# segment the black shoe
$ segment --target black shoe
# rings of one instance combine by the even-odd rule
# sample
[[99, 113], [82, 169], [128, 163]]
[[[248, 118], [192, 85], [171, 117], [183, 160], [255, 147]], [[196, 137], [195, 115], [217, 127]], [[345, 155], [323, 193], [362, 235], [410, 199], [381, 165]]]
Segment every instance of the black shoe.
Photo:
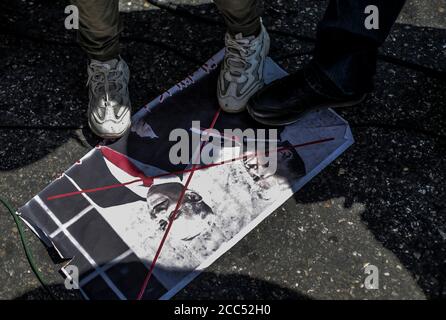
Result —
[[[312, 72], [310, 68], [306, 68], [273, 82], [256, 93], [250, 100], [247, 106], [247, 110], [253, 119], [262, 124], [274, 126], [288, 125], [294, 123], [305, 114], [316, 109], [346, 107], [357, 105], [365, 99], [366, 94], [344, 95], [339, 93], [339, 90], [325, 80], [321, 81], [320, 77], [317, 77], [315, 72]], [[325, 86], [320, 85], [323, 81]], [[330, 95], [325, 93], [330, 91]]]

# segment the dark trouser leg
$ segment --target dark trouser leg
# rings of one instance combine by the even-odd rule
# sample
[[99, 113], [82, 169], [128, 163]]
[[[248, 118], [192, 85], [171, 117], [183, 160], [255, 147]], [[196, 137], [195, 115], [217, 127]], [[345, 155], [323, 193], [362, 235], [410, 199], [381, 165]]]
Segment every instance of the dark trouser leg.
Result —
[[[331, 0], [323, 18], [318, 27], [316, 48], [313, 65], [326, 76], [345, 94], [350, 94], [370, 91], [373, 86], [373, 78], [376, 71], [377, 49], [383, 44], [406, 0]], [[368, 30], [365, 26], [365, 19], [370, 15], [363, 12], [368, 5], [375, 5], [379, 10], [379, 29]]]
[[260, 17], [263, 10], [263, 0], [213, 0], [223, 15], [230, 33], [234, 35], [241, 33], [245, 36], [255, 35], [259, 33], [260, 29]]
[[77, 38], [79, 44], [90, 58], [104, 61], [118, 57], [120, 51], [119, 36], [122, 29], [122, 23], [120, 17], [118, 5], [119, 0], [71, 0], [72, 4], [77, 6], [79, 10], [79, 28]]

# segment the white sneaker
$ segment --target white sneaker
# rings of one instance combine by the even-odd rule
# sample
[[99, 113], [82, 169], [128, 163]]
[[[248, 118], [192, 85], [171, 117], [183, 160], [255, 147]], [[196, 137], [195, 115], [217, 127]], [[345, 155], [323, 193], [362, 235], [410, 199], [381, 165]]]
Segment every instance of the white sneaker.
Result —
[[218, 81], [217, 94], [220, 106], [224, 111], [232, 113], [237, 113], [244, 110], [250, 97], [264, 86], [263, 72], [265, 61], [269, 51], [270, 43], [270, 38], [265, 28], [262, 23], [260, 34], [256, 37], [252, 36], [243, 38], [242, 34], [238, 34], [234, 37], [227, 33], [225, 37], [226, 52]]
[[120, 58], [104, 62], [92, 60], [88, 66], [88, 77], [89, 95], [88, 122], [91, 129], [95, 134], [103, 138], [110, 139], [114, 139], [122, 137], [131, 124], [131, 108], [128, 89], [128, 85], [130, 72], [128, 67], [124, 60]]

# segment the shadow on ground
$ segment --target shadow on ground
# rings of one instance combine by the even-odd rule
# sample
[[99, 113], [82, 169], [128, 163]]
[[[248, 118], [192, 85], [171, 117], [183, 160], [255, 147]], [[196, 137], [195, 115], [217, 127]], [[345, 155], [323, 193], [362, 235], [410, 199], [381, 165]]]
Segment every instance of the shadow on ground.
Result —
[[[201, 290], [198, 288], [191, 288], [187, 287], [173, 298], [175, 300], [207, 300], [211, 299], [224, 300], [260, 300], [277, 299], [300, 300], [309, 300], [310, 298], [293, 290], [288, 289], [274, 283], [254, 278], [246, 275], [234, 274], [215, 274], [207, 272], [203, 272], [200, 276], [201, 280], [208, 285], [216, 286], [219, 290]], [[47, 300], [56, 299], [61, 299], [66, 300], [70, 299], [77, 300], [82, 298], [82, 294], [77, 290], [67, 290], [63, 284], [48, 285], [48, 288], [52, 292], [52, 297], [41, 287], [14, 298], [17, 300], [28, 300], [43, 299]], [[89, 292], [98, 299], [117, 299], [110, 291], [108, 287], [99, 286], [91, 287], [92, 291]], [[143, 299], [155, 299], [156, 293], [150, 286], [150, 282]], [[139, 286], [133, 290], [133, 296], [126, 297], [130, 300], [136, 299]], [[126, 265], [122, 265], [121, 268], [126, 268]]]
[[[356, 109], [341, 111], [342, 115], [352, 123], [356, 144], [326, 170], [295, 195], [294, 199], [297, 204], [325, 203], [335, 198], [344, 198], [346, 209], [357, 203], [364, 205], [361, 215], [362, 221], [384, 247], [393, 252], [410, 273], [428, 298], [439, 298], [446, 296], [446, 254], [445, 139], [446, 129], [445, 120], [446, 82], [418, 71], [381, 61], [378, 68], [376, 91], [369, 99]], [[46, 156], [73, 136], [75, 128], [85, 128], [86, 92], [85, 58], [73, 41], [73, 34], [63, 29], [63, 9], [67, 2], [45, 0], [31, 5], [21, 1], [11, 1], [0, 4], [0, 78], [1, 108], [4, 112], [0, 116], [0, 171], [8, 171], [24, 167]], [[155, 10], [126, 14], [127, 28], [123, 36], [123, 55], [129, 63], [132, 71], [131, 94], [135, 110], [183, 78], [222, 46], [223, 29]], [[445, 70], [444, 48], [445, 30], [402, 25], [396, 25], [382, 52], [440, 70]], [[207, 273], [199, 277], [212, 288], [217, 282], [219, 290], [215, 290], [213, 298], [306, 298], [301, 294], [264, 281], [241, 275], [219, 275]], [[267, 4], [265, 22], [270, 29], [314, 35], [315, 23], [322, 13], [326, 2], [303, 1], [287, 4]], [[311, 57], [307, 54], [295, 55], [310, 52], [313, 44], [288, 37], [275, 35], [271, 54], [290, 73], [301, 67]], [[218, 14], [212, 5], [199, 5], [184, 8], [218, 19]], [[179, 297], [210, 298], [210, 291], [190, 290], [186, 288]], [[19, 298], [27, 299], [41, 296], [39, 290], [28, 292]], [[310, 8], [313, 15], [307, 16], [303, 8]], [[336, 242], [336, 236], [328, 240]], [[61, 294], [66, 299], [71, 295]]]

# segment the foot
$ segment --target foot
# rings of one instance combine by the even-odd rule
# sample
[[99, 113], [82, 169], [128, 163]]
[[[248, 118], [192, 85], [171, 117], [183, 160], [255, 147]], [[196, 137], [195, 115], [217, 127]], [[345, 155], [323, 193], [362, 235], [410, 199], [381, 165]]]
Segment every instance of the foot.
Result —
[[249, 99], [252, 95], [264, 86], [263, 72], [265, 61], [269, 51], [270, 43], [269, 35], [263, 25], [261, 25], [261, 30], [258, 36], [243, 37], [241, 33], [233, 37], [227, 32], [225, 39], [226, 51], [218, 81], [217, 93], [219, 104], [224, 111], [232, 113], [237, 113], [244, 110]]
[[[266, 125], [277, 126], [292, 124], [305, 114], [311, 111], [319, 109], [328, 108], [348, 107], [356, 105], [363, 101], [366, 95], [365, 94], [343, 95], [336, 90], [332, 84], [325, 84], [325, 87], [318, 85], [314, 74], [307, 68], [273, 82], [255, 94], [248, 103], [247, 109], [250, 115], [258, 122]], [[325, 93], [330, 91], [330, 95]]]
[[131, 124], [131, 108], [128, 89], [129, 75], [129, 68], [123, 59], [119, 58], [104, 62], [92, 60], [88, 66], [89, 105], [88, 110], [88, 122], [91, 129], [95, 134], [103, 138], [110, 139], [114, 139], [122, 137]]

